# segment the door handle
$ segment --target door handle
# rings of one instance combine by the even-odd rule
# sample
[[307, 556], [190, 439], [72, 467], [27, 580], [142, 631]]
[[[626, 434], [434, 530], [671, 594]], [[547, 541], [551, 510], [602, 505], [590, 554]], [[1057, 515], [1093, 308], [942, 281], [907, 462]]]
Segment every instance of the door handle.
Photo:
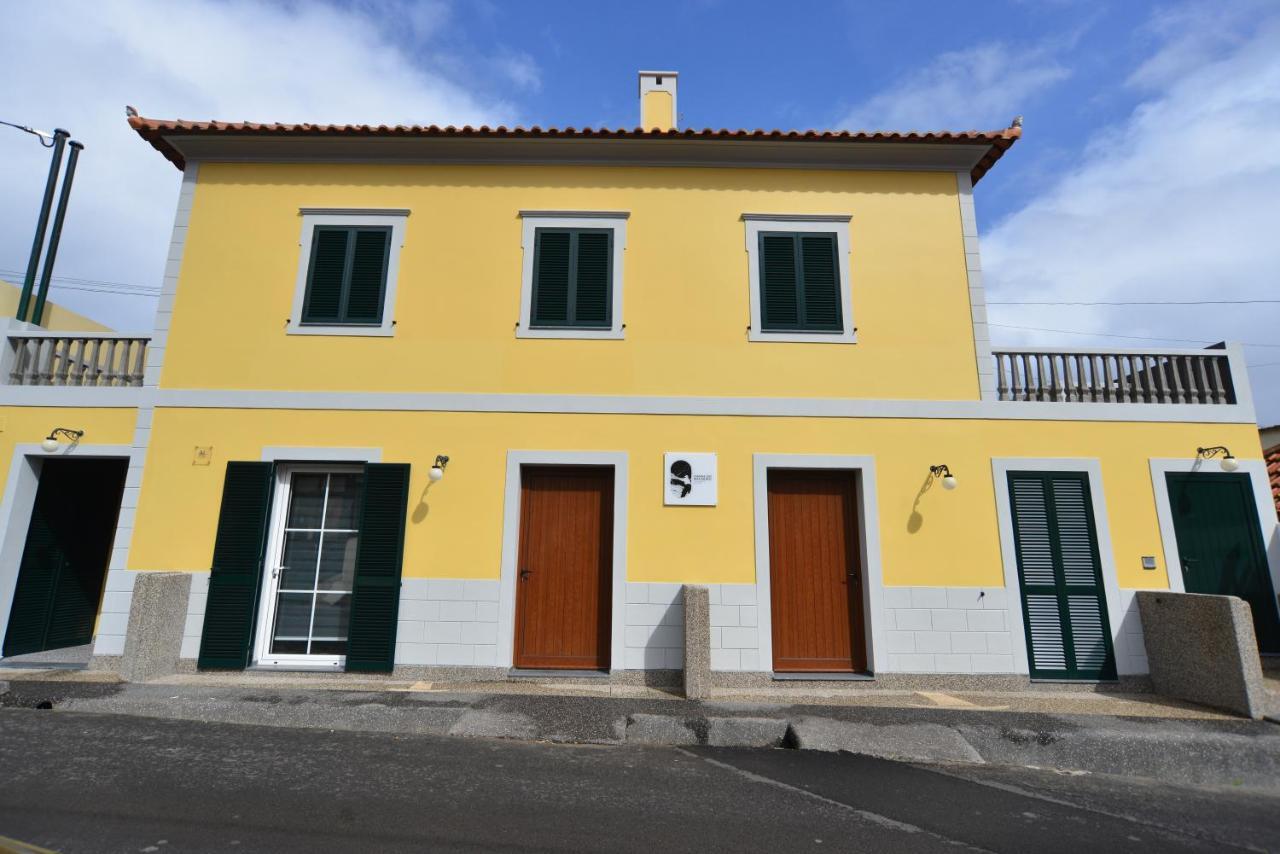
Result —
[[520, 581], [527, 581], [531, 573], [531, 571], [527, 569], [522, 569], [519, 574], [520, 574]]

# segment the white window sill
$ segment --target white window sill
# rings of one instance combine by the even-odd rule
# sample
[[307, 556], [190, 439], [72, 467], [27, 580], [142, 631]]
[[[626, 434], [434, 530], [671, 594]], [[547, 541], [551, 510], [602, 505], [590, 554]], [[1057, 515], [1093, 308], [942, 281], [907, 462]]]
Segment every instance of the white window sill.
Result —
[[792, 332], [788, 331], [773, 332], [750, 329], [748, 335], [748, 340], [754, 342], [814, 343], [831, 344], [857, 344], [855, 332], [851, 330], [837, 333]]
[[522, 326], [516, 329], [516, 338], [543, 339], [574, 339], [597, 340], [624, 340], [624, 332], [623, 328], [605, 329], [542, 328], [526, 328]]
[[254, 670], [267, 670], [305, 672], [340, 672], [344, 670], [345, 664], [345, 658], [335, 659], [331, 658], [318, 658], [311, 660], [298, 660], [292, 661], [276, 659], [266, 659], [255, 662], [249, 669]]
[[290, 335], [318, 336], [377, 337], [390, 337], [394, 335], [394, 328], [392, 324], [362, 326], [356, 325], [338, 325], [334, 326], [297, 324], [290, 322], [286, 333]]

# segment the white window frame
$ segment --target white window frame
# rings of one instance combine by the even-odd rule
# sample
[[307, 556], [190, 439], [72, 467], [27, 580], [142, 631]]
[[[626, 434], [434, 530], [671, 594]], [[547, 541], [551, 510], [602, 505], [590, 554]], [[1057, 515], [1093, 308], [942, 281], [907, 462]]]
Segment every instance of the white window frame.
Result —
[[[630, 212], [614, 211], [536, 211], [522, 210], [522, 267], [520, 317], [516, 330], [516, 338], [545, 339], [623, 339], [625, 324], [623, 320], [623, 269], [626, 244], [626, 226]], [[613, 254], [611, 260], [611, 327], [597, 329], [569, 328], [532, 328], [531, 323], [536, 231], [540, 228], [612, 229], [613, 233]]]
[[363, 473], [364, 465], [335, 463], [278, 464], [275, 469], [275, 482], [273, 486], [272, 507], [265, 560], [263, 564], [258, 613], [254, 636], [253, 666], [265, 668], [343, 670], [347, 656], [305, 654], [271, 653], [270, 646], [276, 608], [275, 599], [279, 583], [279, 573], [274, 571], [281, 558], [290, 500], [290, 487], [292, 476], [297, 473]]
[[[401, 250], [404, 246], [409, 209], [371, 209], [301, 208], [302, 226], [299, 242], [300, 251], [292, 309], [286, 333], [293, 335], [353, 336], [360, 337], [388, 337], [394, 334], [394, 312]], [[302, 324], [302, 317], [314, 234], [317, 226], [355, 227], [380, 226], [392, 229], [385, 286], [381, 324]]]
[[[748, 341], [821, 343], [856, 344], [855, 328], [853, 320], [850, 263], [850, 227], [851, 215], [828, 215], [754, 214], [748, 213], [741, 216], [745, 224], [745, 236], [749, 273], [750, 324], [748, 332]], [[838, 270], [841, 293], [842, 329], [837, 333], [790, 331], [767, 332], [762, 328], [759, 237], [762, 232], [817, 232], [834, 234], [837, 241]]]

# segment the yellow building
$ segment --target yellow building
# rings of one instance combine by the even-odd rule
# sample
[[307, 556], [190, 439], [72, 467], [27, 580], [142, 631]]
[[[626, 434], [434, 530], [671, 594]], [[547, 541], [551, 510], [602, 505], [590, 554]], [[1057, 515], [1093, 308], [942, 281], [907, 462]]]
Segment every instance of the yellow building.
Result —
[[[725, 678], [959, 673], [1104, 680], [1147, 673], [1135, 589], [1235, 592], [1251, 600], [1262, 648], [1280, 649], [1275, 589], [1279, 549], [1241, 350], [994, 351], [988, 334], [972, 187], [1021, 136], [1021, 128], [959, 133], [798, 133], [676, 129], [676, 74], [640, 73], [641, 129], [613, 130], [261, 125], [129, 119], [136, 132], [184, 172], [155, 330], [112, 340], [10, 334], [1, 439], [9, 461], [0, 560], [0, 619], [8, 618], [5, 655], [89, 639], [105, 664], [124, 652], [135, 578], [156, 571], [190, 574], [181, 654], [192, 666], [467, 672], [679, 670], [683, 661], [682, 585], [710, 588], [712, 668]], [[111, 570], [76, 601], [53, 581], [100, 558]], [[77, 565], [45, 507], [73, 505], [80, 516]]]

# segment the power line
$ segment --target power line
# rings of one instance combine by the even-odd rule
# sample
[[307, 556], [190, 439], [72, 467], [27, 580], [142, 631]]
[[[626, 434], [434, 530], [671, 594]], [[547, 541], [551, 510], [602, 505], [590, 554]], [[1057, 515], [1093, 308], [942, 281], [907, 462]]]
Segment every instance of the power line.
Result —
[[[1007, 324], [989, 323], [989, 326], [1030, 331], [1126, 339], [1168, 342], [1176, 342], [1206, 345], [1216, 342], [1200, 339], [1189, 339], [1170, 337], [1154, 337], [1091, 332], [1024, 326]], [[1274, 348], [1280, 348], [1280, 344], [1261, 344], [1242, 342], [1244, 346]]]
[[[63, 276], [53, 276], [51, 280], [55, 282], [70, 283], [55, 285], [54, 287], [82, 290], [87, 290], [91, 289], [111, 293], [134, 293], [144, 295], [159, 295], [160, 287]], [[24, 274], [19, 270], [0, 269], [0, 276], [20, 277]]]
[[1155, 301], [988, 301], [987, 305], [1034, 306], [1192, 306], [1227, 305], [1280, 304], [1280, 299], [1246, 299], [1242, 300]]

